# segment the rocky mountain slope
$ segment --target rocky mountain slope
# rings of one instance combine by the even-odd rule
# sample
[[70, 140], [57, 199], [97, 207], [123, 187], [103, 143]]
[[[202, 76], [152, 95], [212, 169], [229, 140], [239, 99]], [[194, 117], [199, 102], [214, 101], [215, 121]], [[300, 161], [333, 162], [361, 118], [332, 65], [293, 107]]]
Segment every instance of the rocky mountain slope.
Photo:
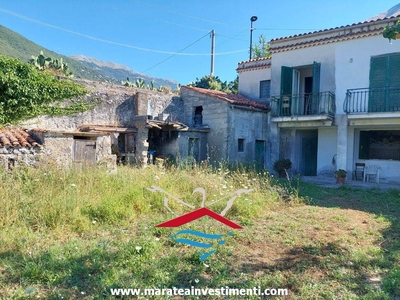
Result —
[[98, 81], [107, 82], [120, 83], [129, 77], [131, 82], [135, 82], [137, 78], [142, 78], [148, 84], [154, 81], [154, 87], [165, 86], [169, 86], [172, 90], [176, 89], [178, 82], [172, 80], [157, 78], [136, 72], [125, 66], [109, 62], [105, 62], [92, 58], [79, 55], [79, 56], [70, 57], [54, 52], [31, 41], [14, 31], [0, 25], [0, 55], [2, 55], [17, 58], [24, 62], [28, 62], [32, 55], [38, 56], [41, 50], [45, 55], [54, 58], [63, 58], [63, 61], [68, 64], [70, 71], [74, 74], [75, 78], [79, 78]]

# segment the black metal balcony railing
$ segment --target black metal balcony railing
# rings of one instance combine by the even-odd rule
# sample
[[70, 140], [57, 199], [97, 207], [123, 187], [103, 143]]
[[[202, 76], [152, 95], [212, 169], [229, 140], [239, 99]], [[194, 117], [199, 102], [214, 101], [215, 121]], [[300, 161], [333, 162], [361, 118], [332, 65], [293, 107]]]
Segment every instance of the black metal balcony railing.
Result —
[[346, 97], [344, 104], [344, 112], [349, 113], [385, 112], [389, 112], [400, 111], [400, 87], [386, 87], [382, 88], [369, 88], [351, 89], [347, 90]]
[[321, 93], [303, 94], [298, 94], [284, 95], [276, 96], [271, 98], [271, 103], [272, 113], [274, 117], [283, 116], [296, 116], [319, 115], [326, 115], [333, 116], [335, 113], [335, 98], [333, 92], [319, 92]]

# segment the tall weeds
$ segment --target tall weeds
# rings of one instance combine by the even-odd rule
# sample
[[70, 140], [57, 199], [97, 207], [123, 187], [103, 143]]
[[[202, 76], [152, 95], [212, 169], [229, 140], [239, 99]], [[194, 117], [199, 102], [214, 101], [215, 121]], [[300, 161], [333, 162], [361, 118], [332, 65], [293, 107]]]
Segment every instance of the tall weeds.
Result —
[[[62, 169], [47, 165], [36, 169], [20, 168], [8, 173], [0, 173], [0, 192], [2, 196], [0, 203], [0, 228], [22, 228], [35, 231], [42, 230], [68, 229], [79, 233], [86, 230], [95, 223], [123, 225], [145, 216], [159, 216], [166, 213], [163, 203], [164, 196], [147, 190], [152, 186], [158, 186], [175, 196], [199, 208], [202, 199], [200, 194], [193, 194], [193, 190], [199, 186], [206, 190], [206, 204], [229, 195], [240, 189], [253, 189], [254, 191], [237, 200], [228, 216], [247, 219], [255, 217], [260, 210], [264, 210], [282, 200], [298, 201], [296, 194], [288, 188], [276, 183], [268, 173], [259, 173], [241, 168], [232, 169], [225, 166], [216, 169], [206, 166], [190, 166], [168, 169], [153, 167], [142, 169], [127, 167], [120, 167], [117, 174], [108, 174], [102, 169]], [[184, 208], [170, 200], [169, 205], [179, 214], [184, 212]], [[211, 208], [217, 212], [224, 207], [223, 202], [219, 205], [215, 205]]]

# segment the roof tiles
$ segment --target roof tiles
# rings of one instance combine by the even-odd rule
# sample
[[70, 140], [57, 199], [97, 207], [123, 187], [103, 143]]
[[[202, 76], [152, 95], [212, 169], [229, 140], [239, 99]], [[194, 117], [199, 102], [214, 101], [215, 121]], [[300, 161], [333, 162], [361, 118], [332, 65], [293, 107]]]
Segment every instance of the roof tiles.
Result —
[[194, 87], [184, 86], [180, 88], [182, 88], [194, 91], [199, 93], [205, 95], [223, 100], [232, 104], [238, 105], [267, 110], [271, 110], [269, 106], [262, 103], [257, 102], [253, 100], [248, 99], [243, 96], [235, 94], [228, 93], [220, 91], [206, 89]]
[[7, 127], [0, 130], [0, 147], [26, 147], [30, 148], [35, 147], [41, 147], [41, 142], [39, 138], [35, 136], [32, 132], [29, 132], [21, 128], [15, 127]]

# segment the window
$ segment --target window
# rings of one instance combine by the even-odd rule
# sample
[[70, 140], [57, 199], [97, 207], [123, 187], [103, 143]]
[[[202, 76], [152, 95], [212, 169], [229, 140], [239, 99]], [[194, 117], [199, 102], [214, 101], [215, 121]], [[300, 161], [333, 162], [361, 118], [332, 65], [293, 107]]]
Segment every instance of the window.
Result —
[[203, 117], [202, 115], [203, 107], [201, 106], [197, 106], [196, 108], [195, 106], [194, 119], [194, 126], [197, 127], [195, 126], [200, 126], [202, 125], [202, 121]]
[[260, 81], [260, 98], [270, 98], [270, 94], [271, 82], [270, 80], [266, 80], [264, 81]]
[[244, 152], [244, 139], [238, 139], [238, 152]]
[[383, 130], [377, 131], [360, 131], [359, 155], [359, 159], [372, 159], [395, 160], [400, 160], [400, 130]]

